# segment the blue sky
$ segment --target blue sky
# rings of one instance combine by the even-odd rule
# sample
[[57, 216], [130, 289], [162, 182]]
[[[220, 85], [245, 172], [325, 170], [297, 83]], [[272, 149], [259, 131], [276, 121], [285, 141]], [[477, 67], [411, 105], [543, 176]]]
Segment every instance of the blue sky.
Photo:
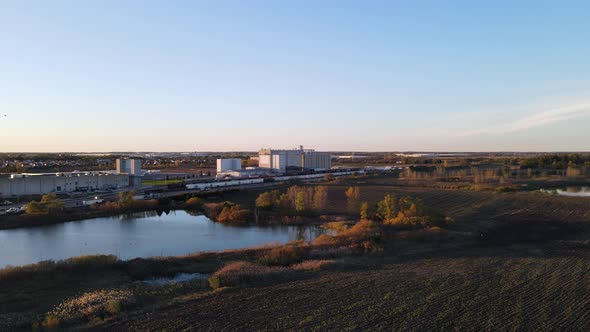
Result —
[[0, 115], [0, 147], [0, 151], [154, 151], [255, 150], [262, 147], [294, 147], [300, 145], [321, 150], [397, 151], [402, 150], [441, 151], [590, 151], [590, 3], [559, 1], [132, 1], [53, 1], [0, 2]]

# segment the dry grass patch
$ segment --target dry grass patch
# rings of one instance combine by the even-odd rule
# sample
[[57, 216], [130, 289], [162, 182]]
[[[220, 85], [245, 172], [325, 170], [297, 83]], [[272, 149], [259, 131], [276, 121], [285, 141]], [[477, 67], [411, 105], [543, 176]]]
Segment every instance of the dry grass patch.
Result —
[[213, 274], [213, 275], [209, 280], [210, 286], [214, 289], [230, 286], [237, 286], [243, 284], [280, 279], [283, 276], [288, 272], [288, 269], [284, 267], [270, 267], [243, 261], [239, 261], [237, 262], [229, 263]]
[[61, 326], [79, 322], [89, 321], [115, 315], [121, 312], [128, 305], [135, 303], [135, 296], [130, 291], [124, 290], [101, 290], [97, 291], [85, 293], [80, 296], [65, 300], [48, 313], [43, 323], [44, 326], [51, 327]]
[[375, 251], [379, 249], [379, 244], [381, 236], [381, 230], [377, 224], [368, 220], [362, 220], [351, 227], [340, 232], [334, 236], [324, 234], [319, 236], [314, 242], [314, 245], [322, 247], [348, 247], [352, 249], [360, 249], [367, 252], [370, 251]]
[[332, 266], [337, 262], [334, 260], [309, 260], [296, 264], [291, 267], [293, 270], [300, 271], [319, 271], [327, 268]]
[[310, 250], [310, 246], [305, 244], [297, 243], [292, 243], [279, 247], [273, 248], [263, 253], [258, 257], [257, 261], [262, 264], [271, 266], [276, 265], [285, 266], [300, 262], [307, 258]]

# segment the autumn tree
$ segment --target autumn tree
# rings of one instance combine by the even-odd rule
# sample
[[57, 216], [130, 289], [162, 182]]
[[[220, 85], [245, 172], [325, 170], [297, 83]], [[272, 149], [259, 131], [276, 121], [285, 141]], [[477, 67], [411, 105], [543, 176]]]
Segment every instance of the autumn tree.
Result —
[[65, 206], [63, 202], [57, 197], [55, 193], [48, 193], [50, 194], [43, 195], [40, 203], [43, 207], [48, 213], [56, 213], [63, 210]]
[[358, 187], [349, 187], [345, 192], [345, 194], [347, 198], [347, 207], [349, 212], [353, 213], [357, 211], [360, 197], [360, 191]]
[[328, 194], [327, 190], [325, 186], [316, 186], [314, 191], [313, 198], [313, 206], [317, 211], [321, 211], [325, 209], [327, 204], [328, 198]]
[[25, 211], [27, 214], [42, 214], [46, 213], [45, 209], [44, 208], [41, 204], [40, 202], [36, 201], [32, 200], [34, 201], [30, 201], [26, 206]]
[[265, 192], [260, 194], [257, 198], [255, 202], [255, 206], [260, 209], [271, 209], [273, 205], [271, 194], [269, 192]]
[[217, 217], [217, 221], [224, 223], [243, 223], [247, 221], [250, 216], [250, 211], [241, 207], [240, 205], [236, 204], [234, 205], [229, 205], [224, 207], [221, 211]]
[[137, 192], [133, 191], [128, 191], [130, 192], [120, 192], [119, 195], [119, 207], [125, 209], [133, 207], [135, 202], [134, 201], [133, 196], [135, 196]]
[[360, 207], [360, 219], [363, 220], [370, 220], [370, 206], [368, 202], [363, 202]]

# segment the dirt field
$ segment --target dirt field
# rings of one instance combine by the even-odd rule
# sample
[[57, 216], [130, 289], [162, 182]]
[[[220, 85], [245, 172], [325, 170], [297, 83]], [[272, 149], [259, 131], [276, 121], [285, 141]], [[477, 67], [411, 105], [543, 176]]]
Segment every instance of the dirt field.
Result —
[[588, 317], [590, 302], [590, 259], [585, 250], [575, 255], [564, 255], [556, 251], [541, 251], [515, 248], [509, 249], [478, 250], [465, 257], [459, 253], [401, 260], [371, 259], [361, 262], [353, 271], [329, 271], [309, 279], [273, 285], [248, 288], [229, 289], [200, 299], [168, 307], [155, 312], [144, 312], [127, 317], [122, 321], [99, 327], [141, 331], [169, 329], [221, 331], [238, 330], [328, 330], [332, 331], [355, 330], [524, 330], [588, 330], [590, 323]]

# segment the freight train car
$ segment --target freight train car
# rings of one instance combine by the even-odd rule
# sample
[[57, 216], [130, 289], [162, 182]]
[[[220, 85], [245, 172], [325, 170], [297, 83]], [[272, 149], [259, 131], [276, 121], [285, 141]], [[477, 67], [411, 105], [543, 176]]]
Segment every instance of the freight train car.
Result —
[[264, 179], [260, 178], [256, 178], [254, 179], [233, 180], [225, 181], [216, 181], [199, 183], [187, 184], [185, 189], [193, 190], [195, 189], [200, 190], [204, 190], [212, 188], [229, 187], [248, 185], [255, 184], [259, 184], [264, 182]]

